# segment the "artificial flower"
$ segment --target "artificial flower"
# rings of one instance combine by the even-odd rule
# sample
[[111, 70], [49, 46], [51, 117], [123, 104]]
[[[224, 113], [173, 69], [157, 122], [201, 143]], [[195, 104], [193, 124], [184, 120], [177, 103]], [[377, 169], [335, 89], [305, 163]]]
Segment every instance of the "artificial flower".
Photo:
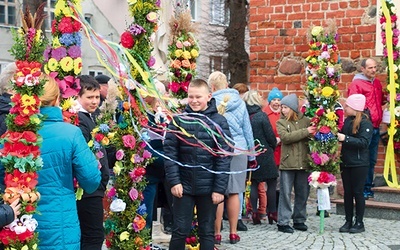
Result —
[[158, 14], [155, 12], [151, 12], [146, 15], [146, 19], [150, 22], [156, 22], [158, 18]]
[[121, 37], [121, 41], [120, 41], [122, 46], [129, 49], [133, 48], [133, 47], [135, 43], [135, 41], [131, 33], [127, 31], [126, 31], [122, 33]]

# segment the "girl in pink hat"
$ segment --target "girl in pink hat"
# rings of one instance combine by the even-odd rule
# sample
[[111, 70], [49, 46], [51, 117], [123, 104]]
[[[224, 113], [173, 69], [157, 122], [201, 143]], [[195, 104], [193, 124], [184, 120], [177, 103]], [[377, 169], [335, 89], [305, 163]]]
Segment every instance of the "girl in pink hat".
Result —
[[[340, 167], [344, 190], [345, 224], [339, 230], [339, 232], [359, 233], [365, 231], [363, 221], [365, 206], [365, 200], [363, 195], [364, 185], [368, 173], [369, 161], [369, 145], [372, 137], [373, 127], [369, 118], [364, 112], [366, 100], [365, 96], [361, 94], [353, 94], [348, 97], [346, 101], [345, 110], [346, 117], [341, 133], [337, 134], [338, 140], [342, 143], [341, 154], [341, 162]], [[354, 199], [356, 212], [355, 221], [353, 221]]]

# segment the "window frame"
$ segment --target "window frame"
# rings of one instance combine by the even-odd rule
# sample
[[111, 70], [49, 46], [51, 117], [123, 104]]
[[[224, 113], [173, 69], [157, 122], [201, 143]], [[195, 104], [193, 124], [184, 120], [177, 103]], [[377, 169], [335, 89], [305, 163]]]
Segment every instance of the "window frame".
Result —
[[[11, 0], [0, 0], [0, 6], [3, 6], [4, 8], [4, 22], [0, 22], [0, 25], [9, 26], [18, 26], [18, 16], [17, 18], [18, 12], [18, 1], [14, 0], [12, 0], [14, 2], [10, 2]], [[9, 9], [13, 7], [14, 9], [14, 20], [11, 21], [14, 23], [10, 23], [9, 16], [10, 18]]]
[[[214, 1], [210, 1], [210, 24], [213, 25], [228, 26], [230, 21], [229, 8], [227, 8], [226, 4], [226, 0], [212, 0]], [[216, 9], [220, 8], [219, 9], [219, 10]]]

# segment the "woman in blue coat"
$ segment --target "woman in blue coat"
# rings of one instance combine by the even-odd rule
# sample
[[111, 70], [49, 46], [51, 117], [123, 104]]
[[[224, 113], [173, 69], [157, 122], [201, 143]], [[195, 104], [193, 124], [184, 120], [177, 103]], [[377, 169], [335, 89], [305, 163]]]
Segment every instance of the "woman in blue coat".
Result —
[[37, 186], [41, 196], [38, 206], [39, 213], [34, 216], [38, 223], [37, 231], [39, 232], [39, 244], [38, 249], [45, 250], [80, 250], [80, 230], [75, 197], [73, 179], [76, 178], [80, 185], [86, 192], [91, 193], [97, 189], [100, 183], [101, 177], [96, 158], [89, 148], [79, 128], [70, 124], [64, 122], [59, 104], [59, 89], [57, 84], [53, 79], [49, 79], [44, 88], [44, 95], [40, 97], [42, 104], [40, 111], [44, 118], [43, 125], [39, 132], [43, 139], [41, 150], [41, 156], [43, 160], [43, 167], [38, 173], [39, 178]]

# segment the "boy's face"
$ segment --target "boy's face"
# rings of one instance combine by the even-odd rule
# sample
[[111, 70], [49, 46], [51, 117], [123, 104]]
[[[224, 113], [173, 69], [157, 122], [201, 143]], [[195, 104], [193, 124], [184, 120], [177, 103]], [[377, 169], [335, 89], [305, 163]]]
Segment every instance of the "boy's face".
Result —
[[93, 113], [97, 108], [100, 102], [100, 90], [98, 89], [96, 90], [85, 90], [83, 94], [80, 97], [78, 94], [78, 100], [82, 107], [84, 109], [90, 113]]
[[206, 110], [208, 106], [207, 104], [210, 100], [212, 96], [210, 92], [207, 87], [201, 86], [203, 87], [199, 87], [189, 86], [188, 91], [188, 103], [192, 110], [196, 112], [202, 111]]

